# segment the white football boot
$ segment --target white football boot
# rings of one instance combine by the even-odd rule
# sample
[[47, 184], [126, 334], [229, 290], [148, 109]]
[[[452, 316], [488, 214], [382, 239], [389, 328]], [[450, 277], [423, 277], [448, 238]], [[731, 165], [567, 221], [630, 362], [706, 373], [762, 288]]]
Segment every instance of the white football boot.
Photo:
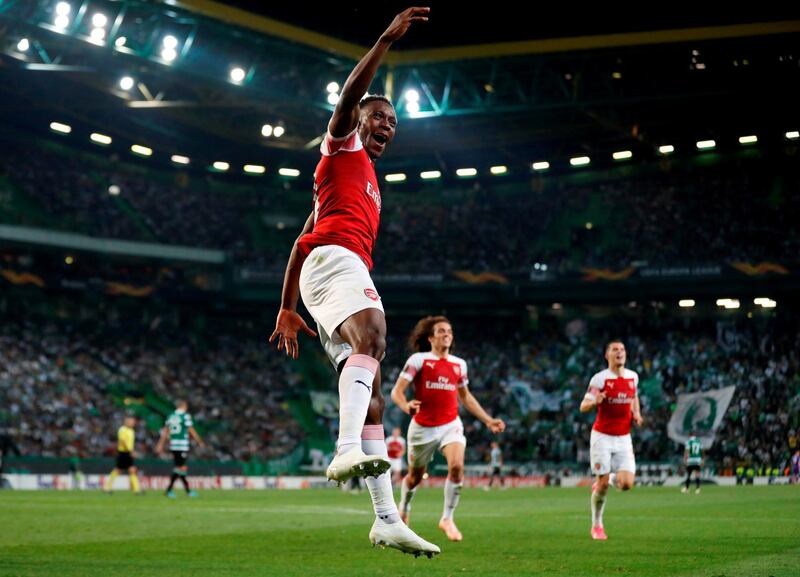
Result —
[[344, 454], [337, 454], [333, 459], [327, 468], [326, 475], [328, 479], [340, 483], [342, 483], [354, 477], [376, 477], [387, 471], [391, 466], [389, 461], [385, 458], [378, 455], [367, 455], [359, 449], [354, 449]]
[[441, 552], [439, 547], [421, 538], [403, 522], [397, 522], [389, 525], [379, 518], [376, 518], [369, 535], [369, 538], [374, 547], [376, 545], [398, 549], [404, 553], [412, 554], [416, 557], [423, 555], [431, 558]]

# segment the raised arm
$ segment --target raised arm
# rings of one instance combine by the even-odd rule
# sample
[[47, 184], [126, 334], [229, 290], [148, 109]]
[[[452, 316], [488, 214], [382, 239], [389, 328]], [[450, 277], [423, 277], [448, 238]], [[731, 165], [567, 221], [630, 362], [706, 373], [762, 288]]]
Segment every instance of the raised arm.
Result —
[[368, 89], [386, 53], [392, 44], [405, 34], [414, 21], [427, 21], [430, 8], [424, 7], [411, 7], [397, 15], [375, 44], [359, 62], [352, 71], [343, 86], [340, 98], [335, 108], [328, 126], [328, 131], [334, 138], [346, 136], [357, 126], [359, 117], [359, 102]]

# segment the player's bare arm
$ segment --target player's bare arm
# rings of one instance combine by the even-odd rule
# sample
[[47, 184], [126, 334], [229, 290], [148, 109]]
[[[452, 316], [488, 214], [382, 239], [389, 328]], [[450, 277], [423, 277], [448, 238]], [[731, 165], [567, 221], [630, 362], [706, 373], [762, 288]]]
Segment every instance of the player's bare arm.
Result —
[[589, 412], [599, 406], [606, 398], [605, 394], [601, 391], [597, 391], [593, 393], [588, 391], [581, 403], [580, 408], [580, 412], [584, 413]]
[[483, 423], [493, 434], [502, 433], [505, 429], [505, 422], [501, 419], [492, 417], [483, 409], [478, 400], [474, 397], [466, 386], [458, 388], [459, 398], [466, 409]]
[[189, 427], [189, 432], [193, 439], [197, 442], [199, 446], [205, 448], [206, 444], [199, 434], [198, 434], [194, 428], [195, 427]]
[[168, 430], [165, 426], [161, 431], [160, 437], [155, 449], [155, 454], [162, 454], [163, 452], [166, 441], [169, 435]]
[[357, 126], [359, 117], [359, 101], [368, 90], [385, 54], [393, 43], [401, 38], [407, 31], [413, 22], [422, 21], [427, 21], [430, 8], [426, 7], [411, 7], [398, 14], [376, 43], [354, 68], [343, 86], [340, 98], [335, 108], [328, 127], [329, 133], [334, 137], [342, 137], [347, 135]]
[[641, 427], [643, 423], [643, 419], [641, 415], [641, 411], [639, 398], [637, 394], [632, 405], [632, 415], [634, 423], [637, 427]]
[[314, 338], [317, 333], [311, 329], [296, 311], [299, 298], [299, 277], [305, 257], [300, 254], [297, 248], [297, 241], [305, 234], [312, 231], [314, 224], [314, 213], [312, 210], [300, 234], [294, 243], [286, 269], [282, 294], [281, 307], [277, 316], [275, 329], [269, 339], [270, 344], [277, 341], [277, 351], [285, 350], [287, 356], [297, 359], [299, 354], [298, 333], [302, 331]]
[[421, 401], [415, 399], [408, 401], [406, 397], [406, 390], [410, 383], [406, 378], [399, 377], [391, 392], [391, 397], [397, 406], [407, 414], [412, 415], [416, 414], [421, 406]]

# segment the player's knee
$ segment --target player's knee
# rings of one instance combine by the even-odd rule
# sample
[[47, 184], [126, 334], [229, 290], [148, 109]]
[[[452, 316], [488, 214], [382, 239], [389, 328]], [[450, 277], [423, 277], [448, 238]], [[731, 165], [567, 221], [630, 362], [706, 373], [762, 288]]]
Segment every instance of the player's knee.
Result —
[[464, 471], [464, 467], [462, 463], [457, 463], [449, 466], [448, 471], [449, 478], [454, 482], [458, 483], [462, 481]]
[[406, 477], [406, 483], [408, 488], [412, 489], [421, 483], [423, 477], [423, 473], [413, 471], [409, 471]]
[[598, 478], [596, 488], [599, 493], [603, 494], [607, 492], [609, 487], [609, 483], [608, 477], [603, 478]]
[[363, 329], [357, 337], [355, 343], [352, 343], [354, 352], [361, 354], [365, 354], [379, 361], [383, 358], [386, 348], [385, 332], [380, 327], [374, 326], [368, 326]]
[[630, 479], [632, 480], [628, 480], [618, 481], [618, 485], [619, 487], [622, 491], [626, 491], [631, 490], [634, 486], [634, 480]]

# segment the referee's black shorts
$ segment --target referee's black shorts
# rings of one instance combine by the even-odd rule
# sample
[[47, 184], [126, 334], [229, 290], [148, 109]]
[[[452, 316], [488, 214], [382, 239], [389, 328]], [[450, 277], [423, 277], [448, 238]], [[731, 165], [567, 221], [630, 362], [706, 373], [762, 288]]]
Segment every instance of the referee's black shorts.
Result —
[[128, 470], [129, 468], [134, 466], [134, 460], [132, 454], [129, 452], [118, 452], [116, 459], [116, 468], [122, 470]]

